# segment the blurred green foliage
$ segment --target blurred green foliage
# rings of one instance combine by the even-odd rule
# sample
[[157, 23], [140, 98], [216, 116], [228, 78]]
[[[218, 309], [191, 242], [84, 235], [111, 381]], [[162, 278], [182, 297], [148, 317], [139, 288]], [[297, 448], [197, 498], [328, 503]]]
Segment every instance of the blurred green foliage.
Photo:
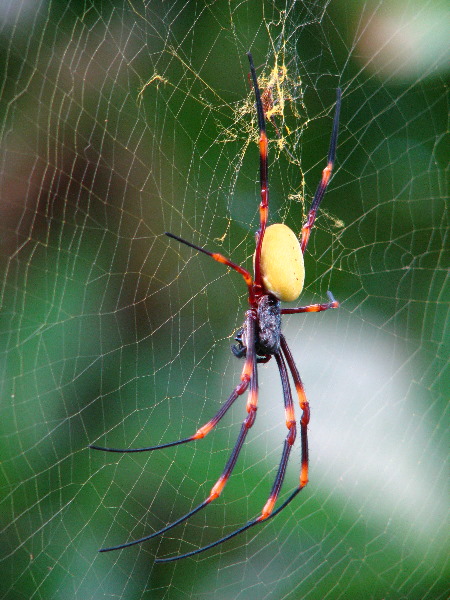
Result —
[[[418, 73], [400, 81], [362, 63], [354, 14], [378, 16], [373, 4], [261, 3], [172, 4], [152, 3], [41, 2], [39, 6], [1, 9], [2, 214], [1, 259], [2, 268], [0, 453], [2, 598], [385, 598], [445, 598], [449, 589], [445, 581], [445, 531], [431, 526], [419, 537], [419, 525], [402, 522], [394, 505], [385, 507], [385, 518], [368, 510], [365, 501], [351, 502], [353, 482], [328, 488], [319, 474], [298, 503], [266, 525], [196, 559], [153, 568], [153, 556], [187, 551], [215, 540], [257, 514], [266, 499], [281, 450], [258, 424], [222, 499], [162, 539], [118, 553], [96, 555], [99, 547], [140, 537], [167, 524], [202, 501], [224, 466], [244, 414], [238, 404], [214, 433], [200, 442], [146, 455], [107, 455], [86, 449], [93, 442], [119, 447], [162, 443], [189, 435], [213, 415], [237, 381], [240, 366], [228, 349], [246, 306], [245, 288], [238, 276], [166, 239], [166, 230], [229, 255], [236, 262], [250, 266], [257, 223], [258, 167], [255, 124], [245, 105], [252, 106], [245, 53], [251, 47], [262, 77], [275, 57], [287, 63], [286, 107], [280, 122], [282, 145], [269, 124], [271, 216], [299, 230], [326, 157], [336, 86], [344, 88], [337, 168], [308, 252], [305, 302], [320, 300], [330, 287], [343, 304], [336, 321], [367, 345], [392, 339], [392, 355], [416, 375], [399, 402], [407, 417], [404, 436], [389, 428], [390, 407], [380, 403], [387, 424], [376, 437], [381, 447], [397, 440], [399, 456], [417, 435], [422, 460], [446, 461], [442, 416], [446, 391], [444, 370], [448, 347], [445, 331], [446, 214], [445, 141], [448, 101], [442, 71]], [[378, 389], [369, 389], [347, 422], [350, 431], [374, 425], [363, 408], [379, 404]], [[307, 335], [290, 318], [288, 334], [308, 349], [320, 332], [320, 318]], [[439, 471], [430, 492], [430, 519], [439, 520], [440, 482]], [[333, 390], [329, 376], [338, 344], [325, 348], [330, 360], [317, 385]], [[296, 485], [297, 456], [285, 487]], [[265, 382], [275, 372], [264, 368], [261, 376], [263, 397]], [[420, 480], [422, 465], [417, 464], [410, 481]], [[277, 437], [284, 439], [282, 411]], [[345, 405], [345, 397], [336, 396], [337, 410]], [[320, 474], [321, 447], [314, 448]], [[420, 17], [403, 13], [406, 24]], [[368, 485], [362, 497], [376, 493]]]

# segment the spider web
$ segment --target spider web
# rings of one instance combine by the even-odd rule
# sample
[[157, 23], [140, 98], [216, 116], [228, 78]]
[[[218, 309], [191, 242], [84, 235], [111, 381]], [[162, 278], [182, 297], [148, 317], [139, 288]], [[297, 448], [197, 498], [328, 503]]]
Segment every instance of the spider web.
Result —
[[[2, 401], [0, 406], [1, 598], [205, 598], [406, 598], [448, 598], [447, 415], [448, 382], [446, 168], [448, 162], [445, 4], [437, 2], [195, 2], [23, 2], [1, 3], [1, 320]], [[259, 414], [222, 497], [188, 521], [153, 541], [115, 553], [97, 554], [99, 547], [127, 542], [155, 531], [195, 507], [207, 496], [227, 460], [246, 412], [241, 398], [210, 435], [198, 442], [147, 454], [123, 455], [89, 451], [88, 443], [127, 447], [165, 443], [191, 434], [216, 412], [237, 382], [242, 364], [229, 352], [234, 332], [241, 325], [246, 307], [246, 287], [238, 275], [163, 236], [167, 230], [250, 267], [259, 200], [257, 130], [246, 55], [251, 49], [269, 113], [270, 222], [284, 222], [299, 232], [326, 158], [337, 85], [343, 90], [337, 165], [306, 255], [306, 285], [300, 303], [324, 302], [329, 288], [342, 303], [338, 311], [286, 317], [283, 328], [302, 375], [311, 405], [309, 486], [279, 516], [194, 559], [154, 566], [154, 558], [187, 552], [217, 539], [259, 514], [271, 488], [286, 433], [280, 384], [274, 361], [261, 366]], [[298, 442], [287, 471], [282, 498], [297, 486], [300, 461]]]

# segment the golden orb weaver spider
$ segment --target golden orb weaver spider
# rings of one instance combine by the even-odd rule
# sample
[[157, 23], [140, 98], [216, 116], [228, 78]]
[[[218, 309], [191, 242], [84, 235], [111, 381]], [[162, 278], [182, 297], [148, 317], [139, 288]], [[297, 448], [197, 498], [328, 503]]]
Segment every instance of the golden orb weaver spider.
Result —
[[[329, 302], [293, 308], [281, 308], [280, 301], [291, 302], [298, 298], [303, 288], [305, 271], [303, 258], [319, 206], [323, 198], [331, 176], [335, 160], [338, 133], [341, 98], [341, 89], [337, 89], [336, 105], [327, 163], [314, 196], [311, 207], [301, 233], [301, 243], [290, 228], [283, 224], [267, 225], [269, 200], [268, 193], [268, 144], [264, 111], [252, 56], [247, 52], [254, 89], [259, 131], [260, 179], [260, 225], [256, 235], [256, 249], [254, 255], [254, 277], [245, 269], [218, 253], [211, 252], [170, 233], [166, 235], [206, 255], [240, 273], [244, 279], [248, 289], [249, 308], [246, 312], [244, 324], [235, 337], [237, 344], [231, 348], [237, 358], [246, 357], [239, 382], [215, 416], [190, 437], [152, 447], [124, 449], [110, 448], [91, 445], [91, 449], [121, 453], [146, 452], [178, 445], [205, 437], [217, 424], [227, 412], [238, 397], [248, 389], [247, 414], [234, 447], [221, 475], [204, 501], [188, 513], [158, 531], [136, 540], [98, 550], [104, 552], [121, 549], [144, 542], [162, 534], [185, 521], [220, 496], [233, 470], [248, 432], [255, 420], [258, 400], [258, 385], [257, 364], [266, 362], [275, 357], [281, 380], [284, 400], [286, 425], [288, 430], [276, 476], [267, 501], [260, 515], [231, 533], [214, 542], [190, 552], [166, 558], [156, 559], [158, 563], [173, 561], [192, 556], [221, 544], [260, 522], [272, 518], [284, 509], [308, 483], [308, 470], [309, 464], [307, 431], [310, 415], [309, 406], [301, 378], [285, 338], [281, 331], [281, 314], [287, 314], [323, 311], [340, 306], [329, 291]], [[289, 381], [288, 368], [294, 383], [302, 413], [300, 421], [301, 445], [301, 467], [299, 485], [278, 508], [274, 510], [284, 479], [289, 457], [297, 433], [292, 395]]]

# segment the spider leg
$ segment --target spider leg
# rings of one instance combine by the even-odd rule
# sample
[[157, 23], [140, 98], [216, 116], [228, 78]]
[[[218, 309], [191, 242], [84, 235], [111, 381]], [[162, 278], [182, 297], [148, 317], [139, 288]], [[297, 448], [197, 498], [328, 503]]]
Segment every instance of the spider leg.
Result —
[[[282, 384], [285, 410], [286, 425], [288, 429], [288, 433], [284, 442], [283, 450], [277, 473], [268, 499], [260, 515], [233, 532], [214, 542], [198, 549], [184, 554], [157, 560], [154, 562], [170, 562], [198, 554], [214, 547], [232, 538], [260, 522], [267, 520], [273, 517], [286, 507], [301, 490], [306, 485], [307, 480], [298, 487], [277, 510], [273, 510], [278, 497], [285, 477], [286, 469], [291, 450], [296, 438], [296, 426], [292, 396], [286, 365], [281, 352], [275, 354]], [[304, 426], [302, 425], [302, 466], [305, 462], [303, 452], [306, 451], [306, 463], [308, 459], [308, 450], [307, 441], [303, 440], [306, 435], [307, 422]], [[285, 356], [292, 358], [286, 343], [282, 335], [282, 342], [287, 349], [288, 354]], [[302, 422], [305, 414], [305, 403], [301, 403], [303, 413], [302, 418]], [[298, 380], [293, 376], [294, 382], [297, 386], [300, 381], [299, 375]], [[309, 422], [309, 409], [307, 409], [307, 420]], [[283, 345], [282, 347], [283, 352], [285, 352]]]
[[308, 482], [309, 462], [309, 457], [307, 429], [310, 419], [310, 412], [309, 403], [306, 396], [301, 378], [293, 357], [291, 352], [287, 344], [285, 337], [281, 334], [280, 339], [280, 343], [282, 351], [287, 361], [296, 390], [302, 415], [300, 419], [301, 439], [301, 471], [300, 476], [299, 491], [305, 487]]
[[[89, 448], [108, 452], [125, 453], [131, 453], [144, 452], [162, 449], [178, 445], [203, 438], [216, 426], [232, 405], [238, 396], [242, 395], [247, 389], [253, 373], [253, 362], [252, 353], [247, 353], [246, 359], [241, 374], [241, 381], [232, 392], [225, 403], [221, 407], [214, 417], [201, 427], [192, 435], [186, 438], [172, 442], [154, 446], [138, 448], [132, 448], [124, 449], [104, 447], [96, 445], [90, 445]], [[247, 329], [251, 320], [252, 324], [254, 320], [247, 316]]]
[[[261, 522], [259, 517], [251, 521], [250, 521], [243, 526], [220, 539], [205, 546], [182, 555], [159, 559], [155, 559], [155, 563], [164, 563], [171, 562], [198, 554], [208, 550], [235, 537], [253, 526]], [[279, 514], [297, 495], [301, 490], [303, 488], [296, 488], [284, 502], [265, 519], [267, 521]]]
[[279, 351], [275, 356], [282, 384], [285, 409], [286, 426], [288, 429], [288, 433], [284, 442], [283, 450], [277, 473], [268, 499], [263, 509], [261, 515], [255, 520], [260, 521], [266, 520], [273, 511], [274, 506], [278, 498], [284, 479], [290, 453], [296, 438], [297, 431], [291, 390], [286, 367], [282, 354]]
[[165, 231], [165, 235], [209, 256], [218, 262], [224, 264], [233, 269], [242, 275], [248, 288], [249, 298], [249, 302], [253, 307], [255, 304], [252, 275], [247, 270], [234, 263], [224, 256], [218, 253], [211, 252], [171, 233]]
[[241, 377], [241, 381], [232, 392], [227, 400], [221, 407], [214, 417], [200, 428], [192, 436], [179, 440], [159, 445], [147, 447], [122, 449], [116, 448], [103, 447], [95, 445], [90, 445], [89, 448], [108, 452], [125, 453], [134, 453], [151, 451], [171, 447], [199, 439], [201, 439], [207, 435], [217, 424], [226, 413], [237, 398], [239, 396], [243, 394], [247, 388], [250, 380], [246, 373], [247, 365], [244, 365], [244, 369]]
[[319, 304], [315, 304], [301, 307], [281, 309], [281, 314], [289, 314], [309, 312], [319, 312], [324, 311], [330, 309], [339, 308], [339, 302], [335, 300], [335, 299], [330, 291], [328, 291], [327, 294], [330, 298], [330, 302], [326, 303]]
[[[235, 395], [233, 402], [239, 394], [236, 390], [240, 390], [241, 395], [249, 385], [250, 386], [247, 404], [247, 416], [242, 425], [237, 441], [221, 475], [211, 490], [210, 494], [205, 500], [192, 510], [167, 526], [142, 538], [112, 547], [101, 548], [98, 552], [107, 552], [121, 549], [144, 542], [162, 534], [185, 521], [220, 496], [233, 470], [248, 432], [255, 420], [257, 407], [258, 393], [257, 367], [255, 347], [255, 323], [252, 311], [247, 311], [246, 324], [248, 334], [248, 344], [247, 357], [241, 377], [242, 382], [237, 387], [226, 403], [213, 419], [201, 428], [192, 437], [167, 445], [173, 445], [194, 439], [198, 439], [205, 436], [225, 413], [231, 405], [230, 399]], [[167, 447], [166, 444], [155, 448]]]
[[310, 233], [316, 218], [317, 211], [326, 191], [329, 181], [331, 177], [336, 155], [336, 150], [339, 125], [339, 120], [341, 101], [341, 88], [336, 88], [337, 95], [333, 125], [327, 161], [327, 165], [323, 171], [321, 180], [316, 190], [307, 219], [302, 228], [302, 232], [301, 249], [304, 254], [309, 240]]
[[261, 282], [260, 261], [262, 244], [268, 217], [269, 196], [268, 181], [268, 144], [264, 111], [261, 99], [261, 95], [252, 56], [250, 52], [247, 53], [249, 61], [251, 74], [255, 96], [255, 101], [257, 110], [259, 134], [260, 176], [261, 200], [259, 209], [260, 215], [260, 226], [255, 238], [257, 237], [254, 263], [255, 275], [255, 284], [261, 287]]

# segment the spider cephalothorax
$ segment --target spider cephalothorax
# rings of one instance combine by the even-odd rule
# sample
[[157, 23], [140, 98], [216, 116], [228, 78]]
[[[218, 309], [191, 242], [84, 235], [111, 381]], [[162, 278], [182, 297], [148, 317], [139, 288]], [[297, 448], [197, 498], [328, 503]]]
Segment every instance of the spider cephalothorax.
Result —
[[[271, 356], [279, 352], [280, 345], [281, 325], [281, 305], [279, 300], [271, 294], [264, 294], [258, 301], [255, 318], [257, 325], [255, 334], [256, 336], [255, 346], [257, 362], [266, 362], [270, 360]], [[236, 357], [241, 358], [246, 356], [247, 342], [246, 326], [244, 322], [242, 328], [236, 333], [235, 340], [239, 343], [231, 347], [233, 353]]]
[[[338, 306], [331, 293], [327, 303], [290, 308], [281, 308], [281, 302], [292, 302], [298, 298], [303, 288], [305, 272], [303, 258], [318, 209], [330, 180], [335, 159], [341, 97], [341, 90], [337, 89], [337, 98], [327, 163], [318, 186], [306, 221], [302, 229], [300, 242], [292, 230], [284, 224], [267, 225], [269, 204], [268, 185], [268, 142], [266, 132], [265, 116], [252, 56], [248, 53], [252, 81], [255, 94], [259, 132], [260, 177], [260, 222], [256, 237], [256, 247], [254, 257], [254, 275], [222, 255], [207, 250], [170, 233], [166, 235], [208, 256], [241, 274], [247, 286], [249, 307], [245, 314], [244, 324], [235, 337], [237, 344], [231, 347], [234, 355], [245, 360], [239, 382], [214, 417], [189, 437], [157, 446], [127, 449], [107, 448], [95, 445], [89, 446], [94, 449], [112, 452], [143, 452], [174, 446], [203, 438], [215, 427], [236, 400], [248, 390], [247, 413], [234, 447], [222, 473], [205, 500], [192, 510], [167, 526], [142, 538], [112, 547], [102, 548], [101, 552], [116, 550], [140, 543], [162, 534], [188, 519], [220, 495], [233, 470], [246, 437], [255, 420], [258, 400], [258, 387], [257, 364], [275, 358], [282, 385], [287, 432], [278, 469], [267, 501], [259, 515], [228, 535], [212, 543], [181, 555], [160, 559], [155, 562], [167, 562], [193, 555], [218, 545], [262, 521], [271, 518], [280, 512], [307, 485], [309, 464], [307, 430], [310, 415], [309, 406], [298, 370], [281, 329], [282, 314], [324, 311]], [[294, 384], [300, 406], [301, 468], [298, 485], [278, 508], [274, 510], [283, 482], [290, 453], [296, 438], [297, 427], [295, 418], [289, 374]]]

